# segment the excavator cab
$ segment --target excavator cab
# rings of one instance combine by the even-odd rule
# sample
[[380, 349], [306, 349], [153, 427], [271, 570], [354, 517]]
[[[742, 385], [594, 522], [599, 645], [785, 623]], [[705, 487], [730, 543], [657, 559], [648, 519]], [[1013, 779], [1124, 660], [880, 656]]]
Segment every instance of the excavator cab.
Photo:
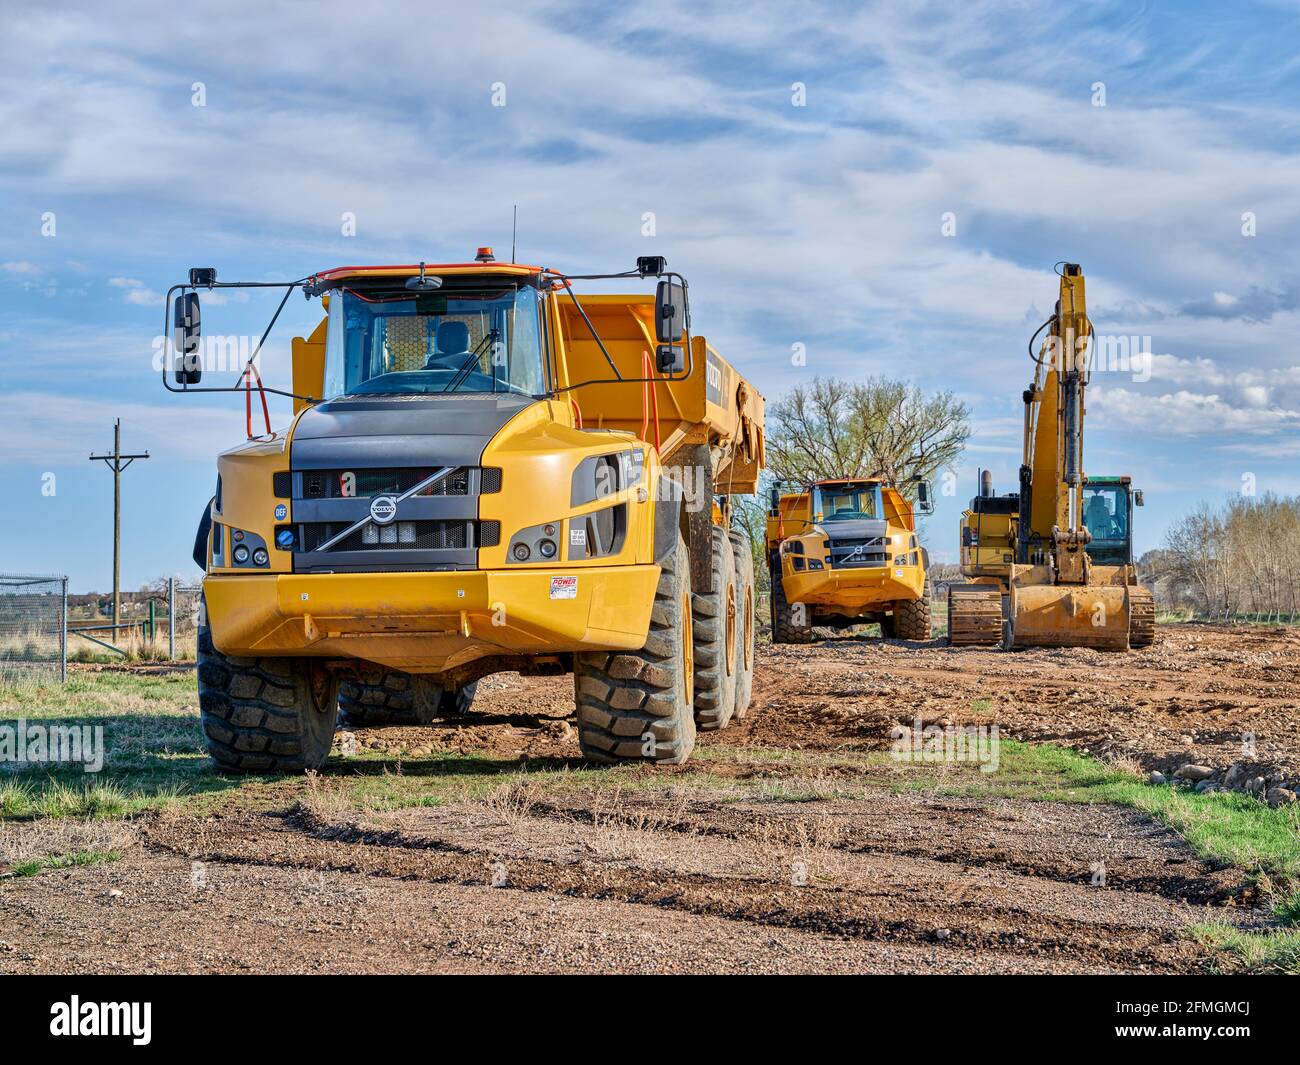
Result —
[[1099, 566], [1126, 566], [1132, 564], [1132, 529], [1130, 517], [1135, 500], [1129, 477], [1088, 477], [1084, 485], [1083, 521], [1092, 536], [1085, 548], [1093, 564]]

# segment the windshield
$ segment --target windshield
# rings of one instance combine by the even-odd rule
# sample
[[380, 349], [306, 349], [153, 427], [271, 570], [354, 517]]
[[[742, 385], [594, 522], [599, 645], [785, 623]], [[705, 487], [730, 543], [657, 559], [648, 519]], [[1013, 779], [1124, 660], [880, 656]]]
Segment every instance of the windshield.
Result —
[[1094, 540], [1125, 541], [1128, 533], [1128, 518], [1127, 493], [1122, 485], [1084, 487], [1084, 497], [1083, 520]]
[[822, 515], [822, 521], [875, 519], [881, 516], [878, 486], [870, 484], [858, 485], [821, 485], [815, 487], [816, 497], [814, 512]]
[[457, 290], [424, 294], [360, 293], [344, 288], [331, 293], [326, 350], [325, 399], [346, 395], [472, 393], [510, 392], [535, 396], [545, 393], [537, 293], [532, 287], [499, 287]]

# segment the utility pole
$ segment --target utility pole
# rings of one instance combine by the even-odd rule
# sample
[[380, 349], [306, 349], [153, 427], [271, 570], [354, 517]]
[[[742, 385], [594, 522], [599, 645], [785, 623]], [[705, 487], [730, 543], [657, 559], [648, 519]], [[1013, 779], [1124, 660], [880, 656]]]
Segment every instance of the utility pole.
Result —
[[89, 461], [103, 461], [114, 473], [114, 520], [112, 641], [117, 641], [120, 622], [121, 499], [121, 474], [135, 459], [146, 459], [150, 458], [149, 453], [125, 455], [121, 454], [120, 418], [115, 421], [114, 450], [111, 455], [89, 455]]

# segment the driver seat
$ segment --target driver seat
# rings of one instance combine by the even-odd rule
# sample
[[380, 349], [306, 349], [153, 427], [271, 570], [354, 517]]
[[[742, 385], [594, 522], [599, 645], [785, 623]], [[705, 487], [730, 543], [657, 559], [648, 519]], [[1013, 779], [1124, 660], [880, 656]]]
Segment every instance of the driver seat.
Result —
[[1086, 507], [1084, 523], [1094, 537], [1103, 539], [1112, 537], [1112, 518], [1108, 507], [1103, 497], [1094, 495], [1088, 502]]
[[435, 336], [436, 353], [428, 358], [424, 369], [438, 369], [459, 370], [463, 368], [469, 355], [469, 329], [465, 322], [450, 320], [439, 323]]

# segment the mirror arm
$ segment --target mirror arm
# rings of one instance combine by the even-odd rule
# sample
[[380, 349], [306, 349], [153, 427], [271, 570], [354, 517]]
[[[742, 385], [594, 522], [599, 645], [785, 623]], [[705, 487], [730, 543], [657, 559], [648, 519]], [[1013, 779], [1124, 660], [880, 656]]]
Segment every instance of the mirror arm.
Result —
[[618, 381], [623, 381], [623, 377], [606, 348], [573, 290], [568, 277], [563, 275], [557, 275], [562, 282], [571, 300], [583, 319], [592, 337], [597, 344]]
[[[216, 282], [211, 288], [283, 288], [287, 291], [258, 345], [258, 352], [268, 336], [293, 290], [306, 285], [312, 278], [307, 277], [291, 282]], [[162, 361], [162, 382], [167, 391], [177, 393], [226, 393], [243, 391], [244, 385], [212, 387], [208, 386], [174, 387], [168, 378], [168, 361], [165, 357]], [[167, 291], [164, 302], [164, 323], [163, 336], [166, 344], [171, 334], [172, 307], [176, 293], [189, 290], [193, 287], [186, 283], [171, 286]], [[262, 391], [267, 393], [314, 404], [320, 402], [320, 398], [260, 385]], [[247, 374], [252, 358], [241, 373], [241, 379]]]

